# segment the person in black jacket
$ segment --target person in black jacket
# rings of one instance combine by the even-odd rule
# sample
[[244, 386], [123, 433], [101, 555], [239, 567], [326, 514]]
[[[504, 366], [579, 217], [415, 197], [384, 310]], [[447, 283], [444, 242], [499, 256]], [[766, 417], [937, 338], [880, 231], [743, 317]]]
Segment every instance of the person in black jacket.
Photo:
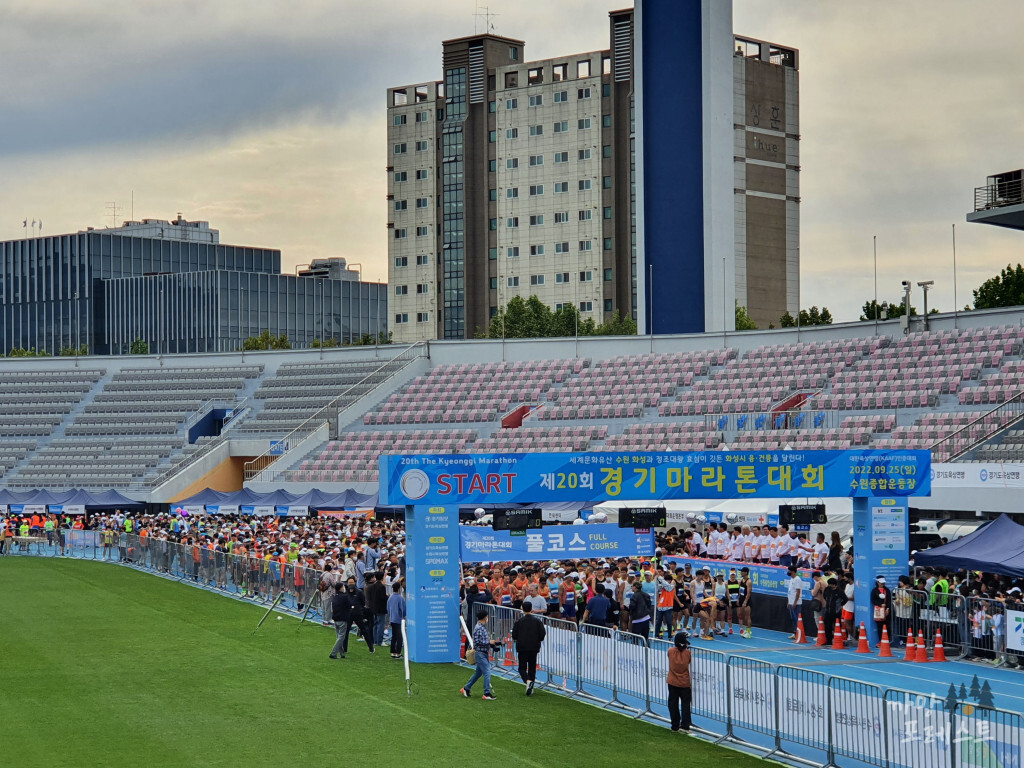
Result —
[[542, 643], [546, 635], [546, 628], [542, 619], [532, 613], [532, 604], [528, 601], [523, 604], [523, 614], [515, 623], [512, 629], [511, 635], [516, 644], [516, 648], [519, 661], [519, 675], [527, 687], [525, 695], [529, 696], [533, 693], [536, 675], [537, 660]]
[[332, 659], [345, 658], [347, 650], [347, 641], [350, 625], [352, 600], [348, 593], [342, 589], [342, 584], [336, 584], [333, 596], [328, 599], [328, 609], [327, 614], [334, 624], [337, 637], [329, 657]]
[[[375, 652], [373, 637], [367, 624], [366, 617], [367, 606], [365, 596], [362, 590], [357, 590], [355, 577], [349, 577], [346, 583], [345, 591], [351, 602], [350, 617], [350, 623], [357, 627], [359, 633], [367, 644], [370, 654]], [[347, 654], [348, 633], [346, 631], [344, 650]]]
[[653, 613], [653, 607], [650, 595], [643, 591], [641, 582], [638, 578], [633, 585], [634, 590], [629, 600], [629, 612], [631, 620], [631, 632], [645, 639], [649, 638], [651, 617]]
[[372, 616], [372, 633], [375, 646], [383, 645], [385, 630], [387, 623], [387, 609], [388, 593], [378, 574], [373, 571], [367, 571], [365, 575], [366, 583], [365, 594], [369, 611]]

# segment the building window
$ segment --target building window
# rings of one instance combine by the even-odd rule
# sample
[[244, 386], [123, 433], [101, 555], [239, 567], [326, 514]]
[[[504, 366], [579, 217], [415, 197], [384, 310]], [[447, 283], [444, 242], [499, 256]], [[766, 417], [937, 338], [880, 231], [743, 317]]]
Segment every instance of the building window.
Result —
[[428, 236], [428, 226], [416, 226], [416, 236], [419, 237]]
[[613, 312], [613, 299], [604, 299], [604, 312]]
[[611, 97], [611, 87], [610, 83], [604, 83], [602, 86], [602, 93], [603, 97]]
[[564, 254], [569, 252], [569, 242], [561, 242], [555, 244], [555, 250], [556, 254], [560, 253]]
[[613, 279], [613, 268], [604, 268], [604, 282], [611, 282]]
[[612, 186], [612, 176], [604, 176], [602, 180], [602, 185], [604, 189], [610, 189]]
[[568, 193], [568, 182], [563, 181], [561, 182], [556, 182], [554, 187], [554, 191], [556, 194], [561, 193]]
[[579, 304], [579, 310], [582, 312], [592, 312], [592, 301], [580, 301]]
[[581, 79], [591, 77], [591, 62], [588, 58], [587, 60], [581, 60], [577, 62], [577, 78]]
[[556, 284], [561, 284], [569, 282], [569, 272], [561, 272], [556, 274]]
[[555, 311], [556, 313], [561, 311], [566, 305], [563, 303], [556, 303], [555, 306]]
[[423, 111], [415, 113], [415, 123], [424, 123], [429, 121], [430, 117], [429, 111]]
[[581, 271], [579, 274], [579, 282], [593, 282], [593, 272], [588, 270], [589, 271]]
[[496, 160], [492, 158], [489, 162], [489, 172], [493, 173], [496, 172]]
[[520, 254], [518, 246], [513, 246], [511, 247], [507, 247], [506, 251], [507, 253], [507, 258], [519, 258]]
[[403, 296], [408, 295], [409, 291], [407, 285], [395, 285], [395, 294], [398, 296]]
[[536, 95], [531, 95], [529, 98], [529, 105], [532, 107], [543, 106], [543, 94], [538, 94]]
[[490, 132], [489, 130], [489, 138], [488, 136], [489, 143], [495, 143], [496, 141], [496, 137], [497, 133], [495, 130], [491, 130]]
[[497, 199], [497, 189], [492, 187], [489, 191], [489, 197], [490, 201], [496, 201]]
[[611, 114], [606, 114], [602, 116], [602, 123], [604, 128], [611, 128]]
[[397, 313], [395, 316], [395, 324], [401, 324], [408, 323], [409, 319], [408, 313]]
[[612, 217], [612, 206], [605, 206], [603, 209], [603, 218], [609, 221]]
[[538, 124], [539, 125], [531, 125], [529, 128], [529, 132], [530, 136], [539, 136], [543, 135], [543, 126]]
[[568, 132], [568, 121], [563, 120], [558, 122], [554, 123], [554, 132], [557, 133]]
[[611, 145], [603, 145], [603, 158], [611, 158], [612, 154], [612, 149]]
[[545, 275], [542, 274], [538, 275], [530, 275], [530, 282], [531, 286], [537, 286], [545, 284]]
[[554, 156], [554, 161], [556, 164], [568, 162], [568, 154], [567, 150], [562, 152], [556, 152]]
[[436, 111], [436, 118], [437, 122], [443, 122], [445, 118], [445, 112], [443, 108], [437, 108]]
[[514, 72], [506, 72], [504, 77], [506, 89], [518, 87], [518, 73], [513, 71]]
[[578, 161], [587, 160], [591, 159], [591, 149], [589, 148], [578, 150]]
[[511, 276], [507, 278], [507, 287], [519, 287], [519, 276]]
[[424, 323], [429, 321], [429, 312], [417, 312], [417, 323]]
[[394, 206], [396, 211], [402, 211], [407, 210], [407, 200], [396, 200]]
[[407, 237], [407, 228], [396, 228], [394, 231], [394, 235], [395, 239], [403, 239]]
[[605, 237], [603, 243], [603, 248], [605, 251], [609, 251], [613, 249], [612, 237]]
[[552, 78], [553, 82], [563, 81], [568, 79], [568, 64], [564, 63], [560, 64], [552, 65]]
[[544, 157], [543, 155], [530, 155], [529, 158], [529, 165], [532, 167], [540, 166], [543, 165]]
[[585, 130], [591, 128], [591, 118], [582, 118], [578, 120], [578, 130]]
[[510, 170], [518, 168], [518, 158], [506, 158], [506, 168]]
[[403, 114], [399, 115], [395, 115], [392, 123], [396, 126], [403, 126], [407, 124], [407, 116]]
[[534, 68], [528, 69], [528, 85], [537, 85], [543, 83], [543, 67]]
[[497, 289], [498, 285], [498, 278], [496, 277], [491, 277], [490, 280], [490, 288], [493, 290]]
[[544, 214], [536, 214], [530, 216], [530, 226], [539, 226], [544, 224]]
[[518, 198], [518, 187], [511, 187], [506, 189], [506, 198], [509, 199]]
[[505, 106], [506, 110], [513, 110], [518, 108], [518, 98], [508, 98], [505, 102]]
[[592, 210], [588, 209], [578, 211], [578, 221], [588, 221], [592, 219]]
[[498, 251], [497, 247], [490, 247], [488, 256], [490, 260], [496, 260]]
[[564, 212], [556, 212], [554, 218], [555, 224], [560, 224], [569, 222], [568, 215], [568, 211]]
[[554, 93], [554, 103], [563, 103], [567, 101], [567, 91], [559, 91]]
[[429, 255], [423, 254], [416, 256], [416, 262], [417, 266], [424, 266], [429, 264]]
[[399, 183], [407, 181], [407, 171], [394, 171], [394, 182]]
[[429, 284], [425, 283], [417, 284], [417, 289], [416, 293], [420, 295], [429, 294], [430, 290]]
[[496, 101], [492, 100], [488, 102], [488, 109], [489, 113], [495, 113], [496, 111]]
[[408, 267], [408, 257], [403, 256], [395, 258], [395, 267], [397, 268]]
[[405, 143], [394, 144], [393, 153], [397, 155], [400, 154], [405, 154], [407, 151], [407, 144]]
[[578, 250], [581, 252], [592, 251], [592, 240], [580, 240], [578, 244]]
[[530, 196], [540, 196], [544, 194], [544, 185], [530, 185]]
[[587, 99], [591, 98], [591, 91], [590, 87], [586, 87], [582, 88], [579, 88], [577, 94], [577, 99]]
[[530, 256], [543, 256], [545, 247], [543, 244], [539, 244], [535, 245], [530, 245]]
[[426, 151], [429, 149], [429, 142], [425, 140], [418, 140], [415, 144], [415, 149], [417, 152]]
[[424, 180], [428, 179], [429, 175], [429, 169], [418, 169], [415, 176], [416, 180]]
[[429, 204], [428, 197], [416, 198], [416, 208], [427, 208]]
[[578, 182], [578, 191], [586, 191], [591, 189], [591, 179], [580, 179]]
[[491, 218], [489, 221], [489, 229], [493, 231], [498, 229], [498, 218]]
[[506, 139], [513, 140], [518, 138], [518, 128], [508, 128], [506, 131]]
[[518, 49], [514, 47], [509, 47], [509, 58], [514, 61], [518, 59]]
[[518, 217], [508, 217], [506, 221], [506, 228], [518, 228], [519, 224]]

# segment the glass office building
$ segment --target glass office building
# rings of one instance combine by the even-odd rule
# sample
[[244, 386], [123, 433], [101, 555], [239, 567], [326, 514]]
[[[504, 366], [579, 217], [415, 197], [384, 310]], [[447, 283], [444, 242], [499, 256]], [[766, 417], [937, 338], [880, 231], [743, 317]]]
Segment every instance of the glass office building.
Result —
[[171, 237], [142, 236], [113, 229], [0, 242], [0, 351], [7, 353], [16, 348], [43, 350], [51, 354], [86, 344], [93, 354], [124, 354], [136, 337], [148, 342], [151, 352], [229, 351], [239, 348], [245, 338], [269, 329], [274, 335], [286, 334], [295, 348], [308, 347], [314, 338], [334, 338], [340, 343], [387, 331], [387, 285], [282, 275], [280, 250], [185, 241], [173, 236], [174, 226], [168, 226]]

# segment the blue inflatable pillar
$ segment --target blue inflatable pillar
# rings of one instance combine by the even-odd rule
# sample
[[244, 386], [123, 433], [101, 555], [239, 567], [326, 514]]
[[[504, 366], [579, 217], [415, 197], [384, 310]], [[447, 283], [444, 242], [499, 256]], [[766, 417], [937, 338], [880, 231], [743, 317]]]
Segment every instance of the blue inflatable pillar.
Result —
[[[898, 585], [899, 576], [907, 574], [909, 559], [909, 517], [908, 500], [904, 498], [857, 497], [853, 500], [853, 535], [855, 594], [855, 620], [857, 633], [862, 622], [866, 625], [870, 642], [873, 648], [880, 640], [873, 617], [873, 608], [870, 601], [871, 592], [879, 575], [886, 577], [886, 589], [894, 591]], [[895, 643], [898, 638], [890, 637], [890, 641]]]
[[460, 654], [460, 627], [459, 620], [460, 596], [458, 507], [430, 506], [406, 506], [406, 577], [408, 652], [410, 661], [421, 663], [448, 663], [458, 661]]

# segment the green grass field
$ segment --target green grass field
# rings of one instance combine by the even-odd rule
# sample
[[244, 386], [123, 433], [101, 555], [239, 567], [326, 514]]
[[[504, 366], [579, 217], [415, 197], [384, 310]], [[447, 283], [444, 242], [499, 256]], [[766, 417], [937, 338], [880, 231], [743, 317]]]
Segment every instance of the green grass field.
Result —
[[740, 768], [765, 762], [665, 729], [542, 692], [526, 699], [522, 685], [496, 680], [497, 701], [467, 700], [457, 694], [470, 672], [449, 665], [413, 665], [420, 695], [407, 698], [401, 663], [353, 641], [346, 660], [327, 659], [335, 634], [326, 628], [270, 618], [255, 636], [251, 634], [264, 609], [125, 568], [89, 562], [4, 557], [0, 562], [0, 762], [13, 767], [60, 766], [335, 766], [351, 762], [403, 766], [577, 766], [668, 765], [679, 762]]

